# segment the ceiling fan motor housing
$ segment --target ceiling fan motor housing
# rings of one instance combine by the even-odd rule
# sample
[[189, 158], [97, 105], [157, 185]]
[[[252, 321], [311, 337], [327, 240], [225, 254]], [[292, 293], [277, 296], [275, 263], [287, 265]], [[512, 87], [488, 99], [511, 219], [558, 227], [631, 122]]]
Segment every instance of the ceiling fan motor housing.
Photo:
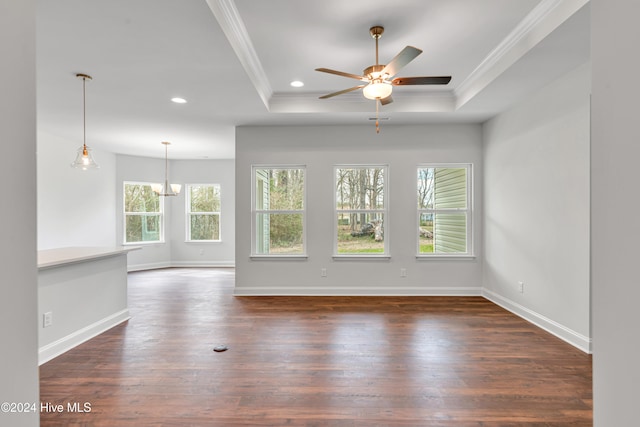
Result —
[[383, 78], [385, 77], [381, 76], [380, 73], [384, 68], [387, 65], [383, 64], [378, 64], [380, 65], [373, 65], [364, 69], [362, 74], [370, 79]]
[[370, 33], [373, 38], [376, 39], [380, 38], [384, 31], [384, 27], [380, 26], [374, 26], [370, 28]]

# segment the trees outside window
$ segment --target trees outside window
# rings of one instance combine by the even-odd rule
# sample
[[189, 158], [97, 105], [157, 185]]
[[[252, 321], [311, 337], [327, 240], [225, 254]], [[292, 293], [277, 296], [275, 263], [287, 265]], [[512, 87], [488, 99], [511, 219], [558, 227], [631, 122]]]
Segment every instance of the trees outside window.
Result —
[[418, 244], [418, 255], [455, 254], [470, 254], [471, 224], [470, 196], [471, 192], [470, 178], [471, 165], [424, 165], [417, 168]]
[[254, 195], [252, 199], [253, 235], [252, 254], [257, 255], [306, 255], [305, 232], [305, 211], [306, 207], [305, 194], [305, 168], [298, 166], [294, 167], [286, 166], [262, 167], [253, 166]]
[[356, 166], [335, 166], [335, 175], [336, 244], [334, 250], [335, 255], [388, 255], [388, 250], [385, 235], [385, 221], [388, 217], [386, 202], [386, 195], [388, 166], [362, 165]]
[[159, 195], [151, 190], [152, 183], [146, 183], [124, 182], [124, 243], [144, 243], [159, 242], [163, 241], [163, 204]]
[[193, 242], [200, 241], [220, 241], [220, 215], [221, 211], [220, 192], [220, 184], [187, 184], [186, 208], [187, 212], [187, 241]]

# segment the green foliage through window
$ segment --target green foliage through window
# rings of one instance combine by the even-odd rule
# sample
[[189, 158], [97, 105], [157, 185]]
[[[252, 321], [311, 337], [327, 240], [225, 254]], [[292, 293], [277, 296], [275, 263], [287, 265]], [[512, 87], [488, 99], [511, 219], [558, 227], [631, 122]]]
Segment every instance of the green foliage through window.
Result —
[[143, 183], [132, 183], [124, 182], [124, 213], [125, 243], [158, 242], [162, 240], [162, 206], [160, 198], [157, 193], [153, 192], [151, 188], [151, 184]]
[[220, 185], [216, 184], [204, 184], [200, 185], [190, 184], [187, 187], [187, 206], [188, 226], [188, 241], [220, 241], [220, 213], [221, 209], [220, 192]]
[[255, 231], [255, 253], [283, 255], [288, 254], [305, 254], [304, 240], [305, 176], [305, 168], [254, 168], [255, 197], [254, 201]]

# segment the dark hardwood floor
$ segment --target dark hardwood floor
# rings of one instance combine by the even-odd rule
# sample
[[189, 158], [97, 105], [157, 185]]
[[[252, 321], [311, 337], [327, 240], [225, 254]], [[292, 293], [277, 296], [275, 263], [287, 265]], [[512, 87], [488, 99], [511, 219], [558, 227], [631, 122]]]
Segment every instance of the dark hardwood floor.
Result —
[[[41, 413], [41, 426], [458, 426], [592, 426], [592, 392], [591, 357], [481, 297], [233, 297], [233, 269], [171, 269], [129, 273], [129, 306], [133, 318], [41, 366], [40, 371], [41, 402], [65, 405], [63, 413]], [[82, 405], [89, 402], [90, 412], [67, 411], [68, 403]], [[225, 353], [212, 351], [220, 343], [230, 347]]]

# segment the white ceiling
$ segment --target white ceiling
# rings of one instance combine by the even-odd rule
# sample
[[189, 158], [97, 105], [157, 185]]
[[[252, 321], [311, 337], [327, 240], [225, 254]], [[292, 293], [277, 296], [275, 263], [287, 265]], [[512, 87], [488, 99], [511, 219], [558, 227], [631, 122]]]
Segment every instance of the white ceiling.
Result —
[[[572, 68], [589, 61], [589, 0], [348, 0], [299, 1], [294, 0], [39, 0], [37, 4], [37, 98], [39, 131], [82, 143], [82, 81], [74, 76], [82, 72], [94, 77], [86, 86], [87, 144], [95, 149], [133, 155], [164, 157], [163, 141], [171, 141], [170, 158], [234, 158], [234, 126], [279, 124], [296, 125], [365, 124], [375, 127], [369, 119], [375, 115], [375, 103], [362, 97], [361, 90], [322, 101], [317, 96], [358, 85], [356, 80], [314, 71], [319, 66], [357, 74], [375, 62], [375, 43], [368, 31], [373, 24], [386, 27], [380, 42], [380, 63], [386, 63], [408, 44], [425, 51], [399, 72], [398, 76], [452, 75], [449, 86], [394, 87], [394, 103], [381, 107], [382, 126], [434, 122], [483, 122]], [[293, 88], [288, 84], [295, 79], [305, 82], [304, 88]], [[189, 101], [181, 105], [169, 101], [177, 95]]]

